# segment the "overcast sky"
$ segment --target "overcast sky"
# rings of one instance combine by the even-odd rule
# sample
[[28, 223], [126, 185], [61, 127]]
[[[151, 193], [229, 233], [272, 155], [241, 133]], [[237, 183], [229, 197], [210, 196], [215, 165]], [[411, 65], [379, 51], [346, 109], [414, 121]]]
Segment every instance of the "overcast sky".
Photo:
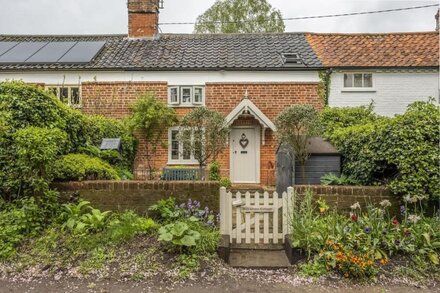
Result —
[[[0, 0], [0, 34], [127, 34], [127, 15], [126, 0]], [[417, 10], [361, 16], [344, 17], [325, 19], [286, 21], [286, 31], [341, 32], [385, 32], [408, 31], [434, 31], [436, 7]], [[409, 1], [393, 0], [389, 1], [363, 0], [309, 0], [305, 1], [291, 0], [268, 0], [275, 7], [280, 9], [284, 17], [292, 17], [344, 13], [434, 4], [438, 4], [438, 1]], [[194, 22], [196, 18], [213, 4], [216, 0], [164, 0], [164, 7], [160, 15], [160, 22]], [[161, 32], [189, 33], [193, 31], [193, 25], [181, 25], [177, 26], [161, 26]]]

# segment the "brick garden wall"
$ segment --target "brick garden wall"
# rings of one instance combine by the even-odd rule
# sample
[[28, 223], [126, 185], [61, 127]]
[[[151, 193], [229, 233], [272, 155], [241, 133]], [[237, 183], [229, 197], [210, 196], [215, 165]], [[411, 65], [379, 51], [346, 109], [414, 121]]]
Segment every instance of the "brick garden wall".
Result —
[[201, 202], [202, 207], [208, 206], [211, 209], [218, 212], [219, 208], [219, 191], [220, 185], [216, 182], [187, 182], [181, 181], [177, 182], [159, 181], [84, 181], [82, 182], [63, 182], [53, 183], [51, 186], [61, 192], [62, 196], [66, 197], [75, 195], [79, 195], [83, 199], [91, 202], [92, 206], [103, 210], [122, 211], [129, 209], [137, 211], [139, 213], [146, 213], [149, 207], [161, 199], [165, 199], [171, 196], [175, 198], [179, 204], [186, 201], [190, 198]]
[[[206, 106], [221, 113], [226, 116], [240, 103], [247, 90], [250, 99], [272, 122], [280, 112], [291, 105], [300, 104], [310, 104], [319, 110], [323, 108], [323, 104], [317, 93], [318, 83], [285, 82], [277, 83], [206, 83], [205, 94]], [[139, 97], [147, 92], [154, 92], [157, 98], [167, 104], [167, 82], [87, 82], [82, 85], [83, 112], [89, 114], [100, 114], [114, 118], [120, 118], [127, 117], [130, 113], [130, 107]], [[272, 131], [268, 130], [265, 134], [265, 145], [261, 145], [260, 169], [260, 183], [272, 186], [275, 182], [275, 162], [277, 142]], [[139, 150], [135, 163], [135, 173], [138, 179], [145, 179], [144, 172], [147, 168], [147, 164], [144, 151], [146, 142], [140, 138]], [[168, 153], [167, 149], [159, 147], [153, 163], [156, 169], [161, 169], [167, 165]], [[229, 176], [229, 146], [218, 159], [221, 165], [221, 171], [224, 176]], [[180, 108], [175, 108], [179, 116], [183, 116], [193, 108]], [[253, 121], [243, 121], [237, 120], [236, 124], [240, 125], [259, 122]], [[164, 143], [168, 139], [166, 134], [163, 138]]]
[[364, 208], [370, 203], [377, 204], [384, 200], [389, 200], [394, 208], [398, 208], [400, 202], [400, 198], [392, 193], [388, 188], [380, 186], [342, 186], [304, 185], [295, 186], [295, 190], [300, 196], [304, 195], [305, 190], [310, 189], [313, 191], [316, 199], [323, 198], [330, 206], [339, 210], [349, 210], [351, 205], [357, 202]]

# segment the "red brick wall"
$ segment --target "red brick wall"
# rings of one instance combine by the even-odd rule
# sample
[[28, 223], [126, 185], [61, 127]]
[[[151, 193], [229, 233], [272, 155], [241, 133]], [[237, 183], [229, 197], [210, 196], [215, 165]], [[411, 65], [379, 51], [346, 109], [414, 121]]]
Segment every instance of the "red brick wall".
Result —
[[[317, 94], [317, 83], [207, 83], [205, 90], [206, 106], [219, 112], [226, 116], [239, 104], [247, 90], [250, 99], [266, 116], [274, 122], [277, 115], [283, 110], [291, 105], [298, 104], [311, 104], [317, 109], [322, 109], [323, 105]], [[82, 85], [83, 111], [88, 114], [101, 114], [109, 117], [118, 118], [127, 117], [130, 113], [130, 107], [139, 97], [147, 92], [153, 92], [161, 101], [167, 102], [167, 82], [89, 82]], [[261, 156], [260, 163], [260, 184], [271, 185], [275, 183], [275, 163], [277, 142], [273, 132], [268, 130], [265, 135], [265, 144], [260, 147]], [[146, 169], [147, 165], [145, 158], [145, 141], [140, 140], [139, 149], [135, 164], [135, 170], [141, 171]], [[159, 147], [153, 163], [156, 169], [160, 169], [167, 165], [168, 153], [166, 148]], [[222, 167], [222, 172], [225, 176], [229, 176], [229, 148], [226, 148], [222, 155], [218, 158]], [[259, 124], [252, 119], [247, 121], [239, 120], [234, 123], [240, 125]], [[178, 115], [182, 116], [192, 108], [176, 108]], [[167, 142], [167, 135], [164, 135], [164, 142]]]

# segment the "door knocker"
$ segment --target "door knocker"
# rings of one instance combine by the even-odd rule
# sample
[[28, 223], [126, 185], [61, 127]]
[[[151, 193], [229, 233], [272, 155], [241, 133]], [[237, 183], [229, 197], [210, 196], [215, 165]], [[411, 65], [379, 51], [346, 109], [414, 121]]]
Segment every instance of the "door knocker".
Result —
[[248, 146], [249, 142], [249, 140], [247, 139], [245, 134], [243, 133], [239, 142], [242, 148], [244, 149]]

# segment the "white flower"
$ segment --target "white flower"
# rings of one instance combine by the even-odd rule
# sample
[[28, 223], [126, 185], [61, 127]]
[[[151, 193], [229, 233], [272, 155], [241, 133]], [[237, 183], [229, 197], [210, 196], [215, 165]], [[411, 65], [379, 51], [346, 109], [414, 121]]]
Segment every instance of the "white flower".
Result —
[[412, 214], [408, 216], [408, 221], [409, 221], [415, 224], [416, 223], [421, 219], [421, 217], [417, 215], [413, 214]]
[[386, 200], [382, 200], [380, 203], [380, 205], [384, 208], [391, 207], [391, 205], [392, 205], [390, 201], [385, 199]]
[[351, 205], [351, 209], [354, 210], [362, 208], [361, 207], [359, 203], [359, 202], [354, 203], [356, 204]]

